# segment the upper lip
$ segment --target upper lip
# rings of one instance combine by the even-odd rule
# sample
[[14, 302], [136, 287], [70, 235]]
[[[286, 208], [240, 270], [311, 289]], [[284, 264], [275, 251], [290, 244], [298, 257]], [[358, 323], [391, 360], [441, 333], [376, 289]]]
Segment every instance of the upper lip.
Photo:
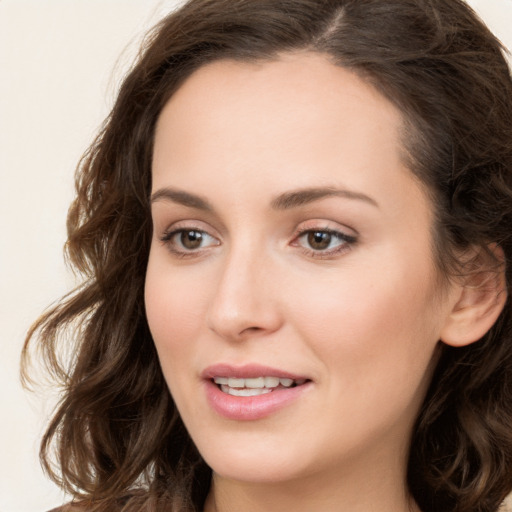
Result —
[[291, 373], [291, 372], [263, 365], [257, 364], [233, 365], [224, 363], [220, 363], [206, 367], [201, 373], [201, 377], [204, 379], [212, 379], [216, 377], [251, 378], [255, 378], [263, 376], [285, 378], [296, 380], [303, 379], [309, 380], [307, 376]]

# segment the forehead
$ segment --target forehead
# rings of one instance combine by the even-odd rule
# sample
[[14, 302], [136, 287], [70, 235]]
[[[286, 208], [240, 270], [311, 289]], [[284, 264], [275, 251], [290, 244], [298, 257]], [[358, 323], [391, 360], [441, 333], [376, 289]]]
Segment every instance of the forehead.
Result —
[[376, 90], [353, 72], [333, 64], [323, 55], [312, 53], [283, 54], [276, 60], [247, 63], [224, 60], [206, 65], [191, 75], [166, 104], [157, 123], [153, 163], [153, 188], [170, 185], [187, 188], [192, 185], [208, 192], [221, 181], [246, 183], [248, 188], [245, 192], [257, 193], [258, 188], [273, 186], [276, 194], [289, 187], [329, 185], [361, 190], [367, 193], [392, 191], [404, 174], [413, 177], [404, 163], [400, 134], [403, 122], [401, 112]]
[[[353, 72], [331, 63], [326, 55], [310, 52], [296, 52], [280, 55], [272, 60], [262, 60], [254, 62], [242, 62], [231, 60], [214, 61], [196, 70], [173, 95], [163, 110], [160, 121], [167, 110], [172, 110], [174, 119], [196, 124], [201, 119], [204, 125], [223, 109], [223, 114], [230, 117], [231, 124], [238, 123], [247, 126], [251, 120], [255, 125], [269, 129], [280, 119], [284, 121], [293, 117], [301, 117], [306, 122], [321, 119], [326, 130], [340, 125], [351, 111], [366, 118], [371, 115], [376, 131], [384, 126], [392, 130], [402, 125], [402, 116], [396, 107], [388, 101], [373, 87]], [[350, 121], [355, 128], [355, 118]]]

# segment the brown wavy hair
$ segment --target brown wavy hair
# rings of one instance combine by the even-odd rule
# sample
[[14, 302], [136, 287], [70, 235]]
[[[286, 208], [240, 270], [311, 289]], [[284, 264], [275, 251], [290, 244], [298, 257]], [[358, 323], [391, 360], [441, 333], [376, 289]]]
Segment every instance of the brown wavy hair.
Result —
[[[512, 285], [512, 82], [502, 46], [468, 6], [460, 0], [191, 0], [161, 21], [148, 36], [136, 64], [123, 82], [116, 102], [102, 130], [79, 164], [76, 180], [76, 198], [69, 211], [67, 253], [70, 263], [84, 278], [83, 284], [40, 318], [30, 330], [24, 352], [26, 373], [29, 342], [39, 348], [49, 371], [63, 387], [63, 395], [41, 444], [41, 459], [49, 475], [89, 511], [201, 511], [212, 475], [184, 428], [164, 380], [145, 316], [143, 290], [152, 229], [149, 207], [154, 126], [166, 101], [197, 68], [219, 59], [255, 61], [278, 58], [280, 53], [304, 50], [325, 54], [331, 61], [358, 74], [402, 110], [406, 128], [403, 138], [411, 169], [432, 195], [436, 214], [435, 247], [438, 263], [445, 276], [461, 271], [454, 255], [459, 248], [499, 245], [505, 254], [507, 289]], [[481, 340], [462, 349], [444, 346], [412, 436], [408, 469], [408, 488], [423, 512], [494, 512], [512, 488], [512, 313], [510, 299], [495, 325]]]

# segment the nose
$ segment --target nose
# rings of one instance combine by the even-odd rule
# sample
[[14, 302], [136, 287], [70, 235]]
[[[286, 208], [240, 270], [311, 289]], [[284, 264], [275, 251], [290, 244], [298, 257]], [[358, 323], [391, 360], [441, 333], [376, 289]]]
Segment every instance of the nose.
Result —
[[208, 328], [226, 340], [235, 341], [240, 341], [251, 337], [267, 335], [276, 331], [281, 327], [283, 321], [278, 298], [278, 288], [279, 284], [273, 277], [271, 258], [263, 256], [261, 251], [252, 251], [246, 247], [240, 250], [232, 250], [222, 263], [222, 269], [219, 275], [215, 292], [212, 298], [207, 317]]

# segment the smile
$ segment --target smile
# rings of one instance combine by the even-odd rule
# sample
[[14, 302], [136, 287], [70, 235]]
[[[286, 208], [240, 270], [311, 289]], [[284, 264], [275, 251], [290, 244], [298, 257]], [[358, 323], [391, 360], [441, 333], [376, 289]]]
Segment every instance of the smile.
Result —
[[219, 389], [223, 392], [233, 396], [248, 397], [257, 396], [270, 393], [275, 390], [281, 388], [289, 388], [302, 385], [306, 382], [306, 379], [300, 379], [282, 378], [271, 376], [260, 376], [262, 377], [250, 378], [220, 377], [214, 377], [213, 382], [218, 385]]
[[287, 371], [258, 364], [247, 364], [242, 366], [226, 364], [215, 364], [205, 369], [201, 374], [204, 384], [204, 388], [207, 401], [214, 412], [225, 419], [239, 421], [251, 421], [263, 419], [289, 407], [294, 403], [301, 403], [300, 397], [306, 396], [314, 387], [313, 380], [303, 375], [291, 373]]

